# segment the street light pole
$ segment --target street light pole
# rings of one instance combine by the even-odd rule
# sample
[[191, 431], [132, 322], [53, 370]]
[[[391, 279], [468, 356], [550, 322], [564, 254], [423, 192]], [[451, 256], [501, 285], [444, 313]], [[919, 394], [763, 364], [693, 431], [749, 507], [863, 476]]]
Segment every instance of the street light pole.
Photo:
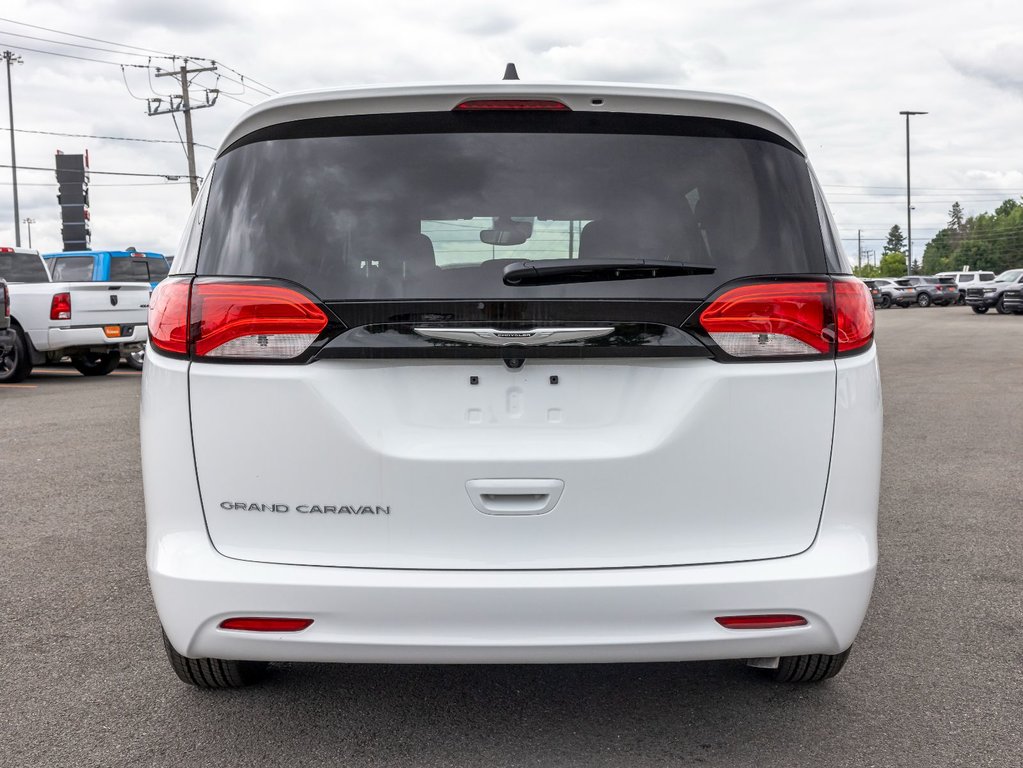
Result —
[[906, 121], [906, 178], [907, 198], [906, 202], [907, 216], [907, 275], [912, 274], [912, 237], [911, 214], [911, 193], [910, 170], [910, 116], [915, 115], [924, 115], [928, 114], [927, 112], [915, 111], [900, 111], [900, 115], [905, 115]]
[[27, 225], [28, 241], [28, 249], [32, 249], [31, 226], [33, 224], [37, 221], [29, 217], [24, 219], [23, 222]]
[[21, 247], [19, 205], [17, 179], [17, 166], [15, 150], [15, 137], [13, 113], [13, 103], [11, 79], [11, 64], [16, 63], [23, 63], [21, 57], [8, 50], [3, 50], [2, 57], [6, 63], [9, 108], [12, 180], [16, 247]]

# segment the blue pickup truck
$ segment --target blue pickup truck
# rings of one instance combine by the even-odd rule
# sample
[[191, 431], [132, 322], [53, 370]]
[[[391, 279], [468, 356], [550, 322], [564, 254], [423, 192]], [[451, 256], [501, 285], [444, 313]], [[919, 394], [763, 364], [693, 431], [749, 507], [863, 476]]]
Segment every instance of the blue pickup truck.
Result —
[[149, 282], [152, 288], [168, 275], [169, 264], [162, 254], [129, 249], [120, 251], [77, 251], [43, 254], [53, 280], [73, 281], [122, 282]]

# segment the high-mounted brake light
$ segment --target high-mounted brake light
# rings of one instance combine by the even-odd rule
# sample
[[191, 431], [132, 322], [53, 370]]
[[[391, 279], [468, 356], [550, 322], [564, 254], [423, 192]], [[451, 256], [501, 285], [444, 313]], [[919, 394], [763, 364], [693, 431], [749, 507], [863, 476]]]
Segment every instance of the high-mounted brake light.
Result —
[[716, 617], [715, 621], [727, 629], [775, 629], [808, 625], [808, 621], [802, 616], [791, 614], [766, 614], [762, 615], [744, 615]]
[[300, 618], [250, 617], [236, 617], [223, 620], [219, 625], [219, 629], [263, 632], [297, 632], [306, 629], [313, 623], [313, 619]]
[[461, 103], [455, 106], [453, 111], [469, 111], [473, 110], [484, 111], [526, 111], [530, 110], [541, 111], [572, 111], [567, 105], [559, 101], [547, 99], [472, 99]]
[[739, 286], [727, 291], [713, 301], [701, 314], [699, 323], [717, 345], [730, 356], [743, 358], [806, 357], [824, 355], [834, 351], [840, 354], [852, 352], [867, 346], [873, 337], [874, 311], [870, 290], [856, 278], [836, 278], [831, 282], [776, 282]]
[[14, 249], [10, 247], [0, 247], [0, 253], [13, 253]]
[[51, 302], [50, 315], [51, 320], [71, 320], [71, 298], [70, 293], [62, 292], [53, 295]]

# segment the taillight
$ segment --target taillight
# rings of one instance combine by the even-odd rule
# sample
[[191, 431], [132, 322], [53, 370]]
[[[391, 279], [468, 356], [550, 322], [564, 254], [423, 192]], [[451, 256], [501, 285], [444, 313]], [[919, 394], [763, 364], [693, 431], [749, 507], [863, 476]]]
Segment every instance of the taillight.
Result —
[[190, 278], [172, 278], [161, 281], [151, 295], [148, 322], [150, 343], [157, 348], [166, 352], [183, 355], [188, 353], [188, 319], [190, 288]]
[[296, 290], [284, 286], [249, 282], [222, 282], [197, 280], [192, 287], [190, 323], [195, 330], [194, 351], [198, 357], [231, 357], [285, 359], [294, 358], [306, 350], [328, 323], [328, 317], [310, 298]]
[[830, 295], [830, 283], [823, 282], [785, 282], [744, 285], [729, 290], [717, 298], [701, 314], [699, 323], [722, 350], [733, 357], [764, 357], [818, 355], [830, 352], [831, 340], [828, 334]]
[[196, 357], [225, 358], [291, 359], [303, 353], [327, 325], [328, 318], [312, 299], [301, 292], [286, 286], [248, 280], [232, 280], [179, 278], [163, 280], [153, 292], [150, 304], [149, 326], [151, 341], [160, 350], [183, 355], [192, 352]]
[[54, 294], [51, 301], [50, 316], [51, 320], [71, 320], [71, 298], [70, 293], [64, 292]]
[[472, 110], [485, 111], [571, 111], [567, 105], [559, 101], [547, 99], [472, 99], [460, 103], [454, 107], [454, 111], [468, 111]]
[[872, 298], [864, 291], [865, 287], [859, 280], [837, 278], [834, 282], [836, 332], [837, 353], [842, 354], [867, 346], [873, 337], [875, 315]]
[[196, 357], [286, 360], [297, 357], [306, 351], [326, 325], [327, 317], [314, 301], [298, 290], [286, 286], [249, 280], [219, 280], [215, 278], [199, 278], [193, 282], [187, 278], [165, 279], [153, 290], [149, 305], [149, 338], [155, 348], [185, 356], [190, 350]]
[[858, 279], [837, 278], [832, 282], [819, 281], [801, 282], [776, 282], [738, 286], [717, 297], [700, 315], [699, 324], [722, 350], [733, 358], [809, 357], [825, 355], [835, 351], [840, 354], [853, 351], [868, 344], [873, 336], [874, 310], [870, 290]]

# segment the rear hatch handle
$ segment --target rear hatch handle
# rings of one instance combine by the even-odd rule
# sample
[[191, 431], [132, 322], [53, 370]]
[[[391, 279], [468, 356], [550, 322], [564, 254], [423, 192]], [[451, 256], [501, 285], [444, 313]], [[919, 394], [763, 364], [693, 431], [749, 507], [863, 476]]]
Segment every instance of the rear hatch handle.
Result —
[[564, 481], [557, 479], [475, 479], [466, 482], [466, 489], [473, 506], [483, 514], [494, 515], [541, 515], [550, 512], [558, 503], [564, 488]]

